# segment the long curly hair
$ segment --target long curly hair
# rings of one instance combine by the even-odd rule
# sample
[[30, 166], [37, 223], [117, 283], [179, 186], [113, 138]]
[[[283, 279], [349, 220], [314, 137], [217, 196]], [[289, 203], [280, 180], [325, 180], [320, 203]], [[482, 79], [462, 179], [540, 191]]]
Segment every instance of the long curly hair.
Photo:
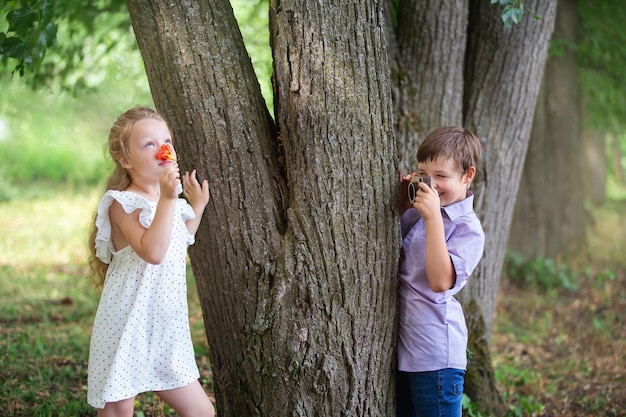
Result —
[[[124, 190], [129, 187], [131, 180], [129, 175], [125, 168], [123, 168], [120, 162], [120, 158], [124, 157], [129, 158], [128, 143], [132, 128], [137, 122], [148, 119], [152, 119], [165, 122], [162, 116], [152, 108], [144, 107], [137, 107], [128, 110], [119, 116], [111, 128], [106, 146], [109, 154], [115, 165], [114, 170], [107, 182], [106, 187], [106, 191], [111, 190]], [[97, 288], [103, 285], [108, 267], [109, 266], [97, 257], [95, 251], [95, 240], [98, 230], [95, 223], [97, 215], [97, 210], [94, 214], [88, 242], [90, 251], [89, 262], [89, 271], [88, 278]]]

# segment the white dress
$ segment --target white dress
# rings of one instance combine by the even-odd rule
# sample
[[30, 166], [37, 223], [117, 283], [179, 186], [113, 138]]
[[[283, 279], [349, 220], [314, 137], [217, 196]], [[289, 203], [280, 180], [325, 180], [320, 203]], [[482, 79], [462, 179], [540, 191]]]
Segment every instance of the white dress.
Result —
[[140, 223], [148, 229], [154, 217], [157, 204], [136, 193], [125, 191], [108, 191], [101, 200], [96, 219], [98, 231], [96, 238], [96, 255], [109, 265], [94, 323], [90, 346], [88, 377], [88, 403], [97, 408], [103, 408], [106, 402], [113, 402], [132, 397], [142, 392], [174, 389], [188, 385], [199, 378], [189, 327], [186, 284], [186, 249], [195, 240], [186, 228], [185, 221], [195, 217], [191, 206], [183, 199], [177, 199], [170, 246], [161, 265], [150, 264], [141, 259], [130, 246], [115, 252], [112, 241], [109, 209], [114, 200], [119, 202], [127, 214], [140, 209]]

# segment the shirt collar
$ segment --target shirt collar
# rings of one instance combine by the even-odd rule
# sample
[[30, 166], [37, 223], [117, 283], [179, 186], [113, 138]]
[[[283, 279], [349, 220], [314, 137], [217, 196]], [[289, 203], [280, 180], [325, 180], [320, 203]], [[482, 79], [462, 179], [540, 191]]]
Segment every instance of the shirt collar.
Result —
[[441, 209], [448, 217], [452, 221], [473, 211], [473, 206], [474, 194], [468, 189], [465, 199], [459, 201], [443, 207]]

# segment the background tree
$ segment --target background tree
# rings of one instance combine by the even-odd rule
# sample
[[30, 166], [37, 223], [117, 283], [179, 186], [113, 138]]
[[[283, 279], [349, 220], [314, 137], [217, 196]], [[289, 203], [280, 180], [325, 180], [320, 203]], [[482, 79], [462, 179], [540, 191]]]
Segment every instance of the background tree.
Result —
[[578, 65], [574, 48], [578, 41], [578, 17], [575, 0], [559, 0], [555, 28], [552, 39], [552, 53], [547, 62], [539, 98], [535, 112], [530, 144], [518, 195], [508, 248], [528, 258], [545, 257], [555, 257], [565, 254], [581, 253], [584, 248], [585, 227], [584, 192], [582, 164], [583, 160], [582, 143], [581, 88], [578, 79]]
[[612, 166], [618, 180], [623, 152], [619, 146], [619, 139], [626, 128], [626, 80], [621, 69], [626, 63], [626, 53], [622, 46], [626, 40], [625, 32], [616, 26], [626, 18], [626, 5], [609, 1], [559, 0], [556, 26], [551, 43], [551, 50], [534, 119], [533, 130], [517, 201], [508, 248], [528, 258], [547, 257], [573, 260], [584, 257], [586, 250], [586, 224], [589, 218], [585, 203], [601, 204], [604, 200], [607, 180], [606, 139], [609, 139], [609, 154], [619, 162]]

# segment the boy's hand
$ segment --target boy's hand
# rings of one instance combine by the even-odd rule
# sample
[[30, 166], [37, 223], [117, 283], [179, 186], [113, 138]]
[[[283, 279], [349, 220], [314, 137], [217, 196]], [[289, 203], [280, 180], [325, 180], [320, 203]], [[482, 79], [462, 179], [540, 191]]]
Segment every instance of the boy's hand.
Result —
[[408, 186], [412, 177], [418, 175], [415, 173], [411, 173], [413, 174], [403, 176], [400, 170], [398, 170], [398, 179], [399, 183], [398, 190], [398, 211], [401, 217], [405, 211], [412, 207], [411, 203], [408, 198]]
[[191, 206], [195, 209], [203, 210], [208, 203], [210, 198], [208, 183], [206, 179], [202, 181], [202, 184], [199, 183], [196, 176], [196, 171], [195, 169], [190, 173], [186, 171], [182, 179], [183, 187], [183, 194], [188, 200]]
[[422, 182], [423, 183], [419, 183], [420, 190], [417, 193], [413, 205], [420, 213], [422, 217], [426, 221], [436, 216], [440, 216], [441, 214], [440, 206], [441, 202], [437, 191]]

